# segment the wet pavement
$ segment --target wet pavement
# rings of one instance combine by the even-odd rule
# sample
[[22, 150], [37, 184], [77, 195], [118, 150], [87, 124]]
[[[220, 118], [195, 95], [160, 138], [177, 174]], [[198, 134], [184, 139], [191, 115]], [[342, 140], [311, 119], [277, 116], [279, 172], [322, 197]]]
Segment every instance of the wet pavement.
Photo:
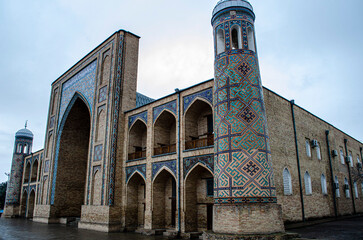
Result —
[[[108, 240], [160, 240], [167, 239], [160, 236], [146, 236], [134, 233], [104, 233], [79, 229], [75, 227], [58, 224], [46, 224], [36, 223], [29, 220], [21, 219], [8, 219], [0, 218], [0, 239], [8, 240], [9, 239], [21, 239], [54, 240], [62, 239], [99, 240], [103, 239]], [[289, 229], [288, 232], [295, 232], [300, 234], [302, 238], [310, 239], [333, 240], [363, 240], [363, 217], [356, 217], [343, 220], [335, 221], [297, 228]]]
[[104, 233], [92, 231], [84, 230], [69, 226], [57, 224], [49, 224], [36, 223], [29, 220], [21, 219], [8, 219], [0, 218], [0, 239], [9, 240], [9, 239], [14, 240], [20, 239], [23, 240], [34, 240], [32, 239], [43, 240], [75, 239], [84, 240], [133, 240], [161, 240], [166, 238], [159, 236], [147, 236], [139, 234], [133, 233]]
[[363, 240], [363, 217], [355, 217], [353, 218], [323, 223], [310, 226], [300, 227], [302, 228], [289, 229], [288, 232], [295, 232], [300, 234], [302, 238], [312, 239], [331, 240]]

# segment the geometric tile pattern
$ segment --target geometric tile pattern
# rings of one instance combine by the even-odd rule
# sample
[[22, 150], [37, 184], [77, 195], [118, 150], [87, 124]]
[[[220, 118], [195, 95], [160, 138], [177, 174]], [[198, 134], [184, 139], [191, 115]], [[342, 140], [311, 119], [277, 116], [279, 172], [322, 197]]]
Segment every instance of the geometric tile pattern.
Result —
[[58, 125], [59, 125], [62, 119], [64, 113], [69, 104], [73, 97], [76, 92], [82, 94], [89, 106], [92, 113], [94, 99], [96, 71], [97, 65], [97, 61], [94, 61], [88, 65], [80, 71], [74, 76], [68, 80], [63, 84], [62, 91], [59, 116]]
[[54, 116], [50, 118], [49, 128], [53, 128], [55, 120], [55, 116]]
[[[245, 49], [231, 50], [229, 39], [229, 34], [226, 34], [225, 53], [217, 55], [215, 59], [214, 106], [215, 151], [214, 166], [214, 192], [215, 204], [232, 204], [262, 202], [276, 202], [276, 192], [273, 180], [273, 174], [265, 110], [257, 56], [255, 52]], [[223, 27], [225, 32], [229, 33], [230, 27], [240, 20], [239, 24], [242, 28], [242, 35], [246, 36], [247, 16], [240, 14], [232, 20], [226, 21], [231, 16], [226, 16], [218, 21], [219, 27]]]
[[102, 87], [99, 91], [99, 99], [98, 101], [99, 103], [105, 100], [106, 100], [107, 96], [107, 86]]
[[124, 37], [121, 33], [118, 45], [119, 49], [117, 56], [117, 69], [115, 83], [115, 90], [113, 104], [114, 108], [113, 109], [112, 119], [111, 142], [110, 164], [109, 169], [109, 181], [108, 192], [109, 190], [108, 197], [108, 205], [112, 207], [114, 203], [115, 181], [115, 174], [116, 154], [118, 130], [118, 123], [121, 100], [120, 96], [121, 94], [121, 90], [123, 62], [124, 38]]
[[173, 174], [174, 172], [174, 177], [176, 177], [176, 169], [177, 163], [176, 165], [176, 160], [169, 160], [171, 161], [156, 162], [152, 164], [152, 180], [156, 176], [160, 169], [164, 167], [168, 168]]
[[170, 102], [153, 108], [153, 122], [155, 122], [155, 121], [163, 110], [167, 109], [171, 111], [174, 115], [178, 115], [176, 113], [177, 111], [176, 100], [174, 100]]
[[140, 113], [129, 117], [129, 129], [137, 119], [138, 119], [142, 120], [147, 126], [147, 111], [142, 112]]
[[185, 97], [183, 98], [184, 100], [184, 114], [187, 108], [188, 110], [189, 105], [198, 97], [206, 100], [211, 104], [213, 104], [213, 92], [212, 88], [210, 88], [196, 93]]
[[196, 164], [200, 163], [205, 166], [213, 172], [214, 172], [214, 154], [208, 154], [210, 155], [205, 155], [190, 157], [184, 158], [184, 162], [183, 166], [184, 172], [183, 170], [184, 175], [184, 179], [186, 177], [189, 172]]
[[99, 161], [103, 160], [102, 159], [103, 145], [101, 144], [94, 147], [94, 162]]
[[126, 182], [128, 182], [129, 178], [136, 172], [140, 173], [144, 178], [145, 180], [146, 178], [146, 164], [142, 164], [140, 165], [127, 167], [126, 170]]
[[49, 171], [49, 160], [46, 160], [44, 163], [44, 173], [48, 173]]

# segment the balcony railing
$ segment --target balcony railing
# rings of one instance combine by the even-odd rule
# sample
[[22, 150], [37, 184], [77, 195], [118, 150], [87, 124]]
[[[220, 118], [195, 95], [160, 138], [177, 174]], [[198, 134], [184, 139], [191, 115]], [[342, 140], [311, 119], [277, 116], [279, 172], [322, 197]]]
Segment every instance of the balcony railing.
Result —
[[176, 144], [170, 144], [172, 145], [167, 145], [155, 148], [154, 149], [154, 155], [160, 155], [169, 153], [173, 153], [176, 152]]
[[128, 160], [132, 160], [136, 159], [145, 158], [146, 156], [146, 150], [142, 151], [138, 151], [133, 153], [129, 153], [128, 156]]
[[207, 137], [202, 138], [188, 141], [185, 142], [185, 148], [186, 150], [200, 148], [214, 145], [214, 134], [208, 134]]

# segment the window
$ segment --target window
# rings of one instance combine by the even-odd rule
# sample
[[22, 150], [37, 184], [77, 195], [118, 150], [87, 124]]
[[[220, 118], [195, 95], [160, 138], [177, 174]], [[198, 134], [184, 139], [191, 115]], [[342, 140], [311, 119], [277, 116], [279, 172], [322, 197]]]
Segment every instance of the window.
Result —
[[341, 163], [344, 164], [344, 156], [343, 151], [344, 150], [340, 149], [340, 155]]
[[316, 151], [318, 160], [321, 160], [321, 155], [320, 146], [319, 143], [316, 147]]
[[358, 191], [357, 184], [355, 181], [353, 185], [354, 187], [355, 198], [358, 198]]
[[284, 191], [284, 195], [292, 195], [292, 189], [291, 176], [288, 169], [286, 167], [283, 171], [283, 183]]
[[305, 191], [306, 195], [311, 195], [312, 193], [311, 178], [308, 172], [307, 170], [304, 176], [305, 187]]
[[361, 184], [362, 196], [363, 194], [363, 181]]
[[28, 154], [28, 146], [26, 143], [24, 146], [23, 152], [24, 154]]
[[214, 189], [213, 182], [213, 178], [209, 178], [208, 180], [207, 178], [207, 196], [212, 197], [213, 197], [214, 193], [213, 195]]
[[217, 30], [217, 40], [216, 38], [217, 46], [217, 54], [219, 54], [223, 52], [225, 52], [225, 43], [224, 30], [220, 28], [220, 29]]
[[242, 45], [241, 36], [240, 27], [238, 25], [234, 25], [231, 29], [233, 30], [231, 30], [232, 42], [232, 49], [242, 49]]
[[323, 195], [327, 195], [327, 188], [326, 179], [324, 174], [322, 174], [321, 177], [321, 181], [322, 193]]
[[306, 152], [308, 157], [311, 157], [311, 153], [310, 142], [307, 138], [305, 142], [306, 148]]
[[353, 159], [351, 154], [350, 152], [348, 159], [349, 157], [349, 161], [352, 168], [353, 166]]
[[346, 198], [350, 198], [349, 187], [347, 178], [345, 178], [344, 183], [345, 183], [344, 186], [345, 194]]
[[337, 176], [335, 176], [335, 185], [336, 197], [339, 198], [340, 197], [339, 182]]
[[357, 163], [361, 163], [360, 160], [359, 155], [357, 155]]
[[20, 153], [22, 152], [22, 146], [19, 142], [17, 146], [17, 151], [15, 152]]
[[248, 27], [247, 30], [247, 36], [248, 46], [248, 50], [254, 51], [255, 53], [255, 44], [254, 33], [252, 27]]

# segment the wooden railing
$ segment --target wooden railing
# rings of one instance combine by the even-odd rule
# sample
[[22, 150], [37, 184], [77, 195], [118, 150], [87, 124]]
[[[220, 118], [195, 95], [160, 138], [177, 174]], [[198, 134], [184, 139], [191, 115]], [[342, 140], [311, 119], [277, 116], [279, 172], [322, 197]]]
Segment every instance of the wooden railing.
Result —
[[154, 149], [154, 155], [160, 155], [170, 153], [176, 152], [176, 144], [172, 144], [170, 145], [163, 146], [155, 148]]
[[188, 141], [185, 142], [185, 148], [186, 150], [191, 149], [199, 148], [214, 145], [214, 134], [208, 134], [206, 138], [197, 139]]
[[128, 160], [132, 160], [141, 158], [145, 158], [146, 156], [146, 150], [142, 151], [138, 151], [133, 153], [129, 153], [128, 156]]

